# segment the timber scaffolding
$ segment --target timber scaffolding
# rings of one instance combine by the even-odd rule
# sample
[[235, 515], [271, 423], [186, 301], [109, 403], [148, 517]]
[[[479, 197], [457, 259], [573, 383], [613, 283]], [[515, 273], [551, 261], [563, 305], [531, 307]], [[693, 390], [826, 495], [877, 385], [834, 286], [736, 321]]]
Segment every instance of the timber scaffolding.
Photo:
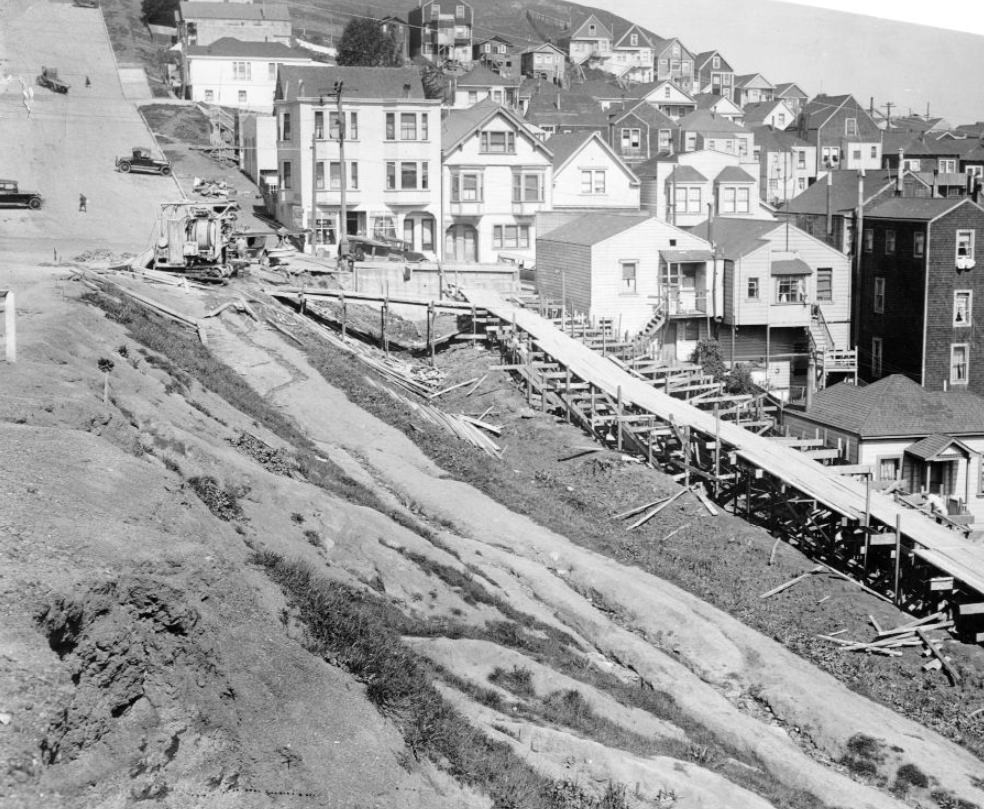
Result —
[[984, 548], [968, 541], [965, 535], [900, 502], [871, 489], [870, 476], [863, 484], [850, 476], [862, 470], [824, 465], [819, 461], [835, 459], [839, 450], [818, 448], [816, 442], [762, 436], [770, 425], [760, 398], [721, 395], [718, 385], [680, 368], [666, 368], [651, 361], [602, 356], [589, 341], [582, 342], [549, 320], [488, 290], [462, 290], [508, 361], [503, 367], [516, 373], [525, 383], [528, 401], [565, 416], [596, 437], [641, 456], [651, 466], [678, 472], [677, 479], [702, 481], [718, 504], [732, 507], [735, 514], [764, 525], [811, 556], [846, 571], [868, 590], [913, 612], [949, 609], [965, 640], [984, 642]]

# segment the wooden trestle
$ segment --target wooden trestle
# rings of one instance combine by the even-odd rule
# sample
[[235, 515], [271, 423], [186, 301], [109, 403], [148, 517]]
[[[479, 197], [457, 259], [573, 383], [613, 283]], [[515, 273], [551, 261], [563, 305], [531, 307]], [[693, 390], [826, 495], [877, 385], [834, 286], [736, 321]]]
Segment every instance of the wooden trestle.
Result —
[[773, 423], [762, 397], [721, 395], [719, 386], [693, 366], [665, 367], [653, 361], [606, 356], [549, 320], [488, 290], [463, 290], [468, 302], [489, 316], [479, 318], [507, 358], [505, 367], [521, 377], [530, 405], [562, 414], [597, 438], [673, 474], [686, 483], [701, 482], [716, 501], [743, 517], [763, 525], [812, 556], [844, 571], [912, 612], [949, 609], [966, 640], [984, 641], [984, 548], [968, 541], [963, 533], [953, 530], [854, 479], [818, 462], [829, 451], [760, 435]]

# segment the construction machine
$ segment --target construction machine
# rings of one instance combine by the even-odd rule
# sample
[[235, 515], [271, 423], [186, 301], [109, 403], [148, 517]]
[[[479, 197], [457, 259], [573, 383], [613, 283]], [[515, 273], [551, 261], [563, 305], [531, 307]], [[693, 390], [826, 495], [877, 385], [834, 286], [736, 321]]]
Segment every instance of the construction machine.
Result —
[[205, 202], [185, 201], [162, 204], [158, 238], [145, 265], [156, 270], [180, 273], [190, 278], [203, 281], [221, 281], [235, 274], [236, 266], [229, 252], [239, 204], [225, 199]]

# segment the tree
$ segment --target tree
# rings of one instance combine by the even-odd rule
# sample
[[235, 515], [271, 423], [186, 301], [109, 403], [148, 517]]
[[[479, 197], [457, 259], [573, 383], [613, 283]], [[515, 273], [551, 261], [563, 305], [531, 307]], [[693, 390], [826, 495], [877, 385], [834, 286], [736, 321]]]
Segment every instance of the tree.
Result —
[[394, 34], [385, 34], [379, 21], [366, 18], [353, 18], [346, 26], [339, 42], [337, 60], [338, 65], [355, 66], [399, 66], [401, 62], [401, 54]]
[[179, 0], [143, 0], [142, 5], [142, 22], [149, 24], [158, 24], [172, 26], [175, 24], [175, 13], [178, 9], [179, 5]]

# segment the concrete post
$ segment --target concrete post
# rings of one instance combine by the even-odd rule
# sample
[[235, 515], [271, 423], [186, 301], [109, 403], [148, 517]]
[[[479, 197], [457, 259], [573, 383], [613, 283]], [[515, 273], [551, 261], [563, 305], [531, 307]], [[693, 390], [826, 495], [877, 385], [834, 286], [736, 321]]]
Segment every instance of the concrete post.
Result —
[[16, 317], [15, 296], [13, 291], [9, 290], [4, 293], [4, 323], [5, 349], [6, 361], [9, 363], [16, 363]]

